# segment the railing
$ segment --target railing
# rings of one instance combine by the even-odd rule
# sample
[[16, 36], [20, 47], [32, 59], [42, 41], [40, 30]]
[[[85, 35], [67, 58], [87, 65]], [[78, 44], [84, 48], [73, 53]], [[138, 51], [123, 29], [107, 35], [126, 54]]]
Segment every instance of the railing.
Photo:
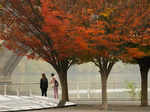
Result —
[[[90, 83], [86, 82], [69, 82], [68, 85], [69, 95], [70, 99], [100, 99], [101, 97], [101, 85], [99, 83], [95, 82]], [[24, 96], [41, 95], [40, 84], [38, 83], [0, 83], [0, 94], [3, 95], [11, 95]], [[131, 89], [127, 89], [126, 87], [122, 85], [122, 88], [120, 85], [122, 84], [118, 83], [108, 83], [108, 87], [107, 91], [108, 95], [108, 99], [138, 99], [141, 97], [137, 96], [132, 96], [128, 93], [130, 92], [131, 94]], [[49, 84], [48, 93], [48, 97], [53, 97], [53, 88], [49, 87], [51, 86]], [[136, 87], [135, 92], [139, 92], [140, 90], [141, 89], [137, 88]], [[61, 96], [61, 89], [59, 86], [59, 96]], [[150, 93], [150, 88], [149, 91]], [[150, 99], [150, 94], [149, 97]]]
[[31, 96], [33, 91], [33, 88], [39, 85], [39, 83], [4, 83], [2, 84], [1, 82], [0, 87], [0, 94], [5, 95], [18, 95], [16, 96], [24, 95]]

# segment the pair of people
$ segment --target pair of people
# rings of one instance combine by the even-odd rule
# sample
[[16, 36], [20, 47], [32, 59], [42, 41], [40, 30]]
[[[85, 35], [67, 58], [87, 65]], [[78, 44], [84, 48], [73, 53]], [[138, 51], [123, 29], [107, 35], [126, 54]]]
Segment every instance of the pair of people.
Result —
[[[42, 77], [40, 81], [40, 86], [42, 94], [42, 96], [47, 96], [48, 82], [48, 80], [45, 74], [46, 73], [42, 73]], [[54, 90], [54, 98], [58, 99], [58, 86], [59, 84], [55, 77], [55, 75], [53, 72], [51, 75], [50, 85], [51, 84]]]

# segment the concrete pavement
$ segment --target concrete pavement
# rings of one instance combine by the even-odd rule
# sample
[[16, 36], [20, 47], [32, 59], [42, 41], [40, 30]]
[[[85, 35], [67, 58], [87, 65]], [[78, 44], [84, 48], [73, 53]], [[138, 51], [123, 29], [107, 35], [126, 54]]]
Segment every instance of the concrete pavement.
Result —
[[[37, 96], [6, 96], [0, 95], [0, 112], [17, 112], [15, 111], [21, 112], [25, 111], [28, 112], [150, 112], [150, 106], [145, 107], [141, 107], [140, 105], [140, 101], [131, 101], [127, 100], [123, 101], [116, 100], [108, 101], [109, 105], [108, 104], [108, 109], [105, 111], [102, 109], [101, 105], [101, 101], [95, 100], [96, 101], [86, 100], [74, 100], [66, 104], [66, 107], [62, 108], [57, 108], [57, 106], [59, 102], [60, 101], [52, 98]], [[75, 105], [77, 106], [72, 106]], [[75, 103], [72, 103], [73, 102]]]
[[[101, 106], [101, 104], [99, 104], [93, 101], [88, 104], [87, 100], [86, 102], [82, 101], [82, 102], [81, 101], [79, 102], [75, 102], [78, 103], [82, 103], [75, 106], [74, 106], [63, 108], [55, 108], [47, 109], [32, 111], [26, 111], [29, 112], [150, 112], [150, 106], [145, 107], [141, 107], [139, 104], [139, 102], [131, 102], [133, 101], [126, 102], [121, 101], [113, 102], [109, 102], [108, 108], [107, 110], [103, 110]], [[93, 102], [95, 103], [92, 103]]]
[[[11, 95], [7, 96], [0, 95], [0, 112], [8, 112], [28, 110], [34, 110], [43, 109], [50, 108], [54, 108], [58, 107], [59, 100], [54, 99], [52, 98], [37, 96], [9, 96]], [[68, 102], [64, 105], [66, 106], [75, 105], [75, 103]]]

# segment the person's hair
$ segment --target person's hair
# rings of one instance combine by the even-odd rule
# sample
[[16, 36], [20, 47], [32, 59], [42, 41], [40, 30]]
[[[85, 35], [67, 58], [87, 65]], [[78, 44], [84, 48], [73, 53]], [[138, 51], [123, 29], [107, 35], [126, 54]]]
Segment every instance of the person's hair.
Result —
[[51, 76], [54, 76], [56, 74], [52, 73], [51, 72]]
[[46, 78], [46, 77], [45, 73], [42, 73], [42, 77], [45, 78]]

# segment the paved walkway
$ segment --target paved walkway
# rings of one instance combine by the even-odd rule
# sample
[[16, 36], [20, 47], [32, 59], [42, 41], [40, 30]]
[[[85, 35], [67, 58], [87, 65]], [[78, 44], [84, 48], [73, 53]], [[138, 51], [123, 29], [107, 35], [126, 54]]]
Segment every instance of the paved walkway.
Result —
[[[15, 96], [4, 96], [0, 95], [0, 112], [14, 112], [16, 111], [21, 112], [25, 111], [26, 112], [150, 112], [150, 106], [145, 107], [141, 107], [140, 105], [140, 101], [109, 101], [108, 109], [105, 111], [102, 109], [100, 101], [89, 101], [91, 100], [83, 101], [71, 101], [75, 103], [67, 102], [66, 107], [62, 108], [56, 108], [59, 102], [59, 100], [54, 99], [45, 97], [37, 96], [27, 97], [29, 96], [19, 96], [21, 97]], [[72, 106], [75, 105], [77, 106]]]
[[[57, 100], [52, 98], [37, 96], [18, 96], [20, 97], [16, 96], [4, 96], [0, 95], [0, 112], [8, 112], [19, 111], [19, 112], [23, 110], [34, 110], [43, 109], [50, 108], [54, 108], [58, 106], [59, 100]], [[64, 105], [66, 106], [75, 105], [75, 103], [68, 102]]]
[[132, 101], [134, 102], [130, 101], [115, 101], [109, 102], [109, 105], [107, 110], [105, 111], [102, 109], [100, 104], [99, 103], [99, 102], [92, 101], [94, 102], [88, 101], [80, 101], [75, 103], [79, 103], [78, 104], [77, 106], [73, 106], [64, 108], [55, 108], [47, 109], [32, 111], [26, 111], [29, 112], [150, 112], [150, 106], [144, 107], [142, 107], [138, 104], [140, 104], [140, 102]]

